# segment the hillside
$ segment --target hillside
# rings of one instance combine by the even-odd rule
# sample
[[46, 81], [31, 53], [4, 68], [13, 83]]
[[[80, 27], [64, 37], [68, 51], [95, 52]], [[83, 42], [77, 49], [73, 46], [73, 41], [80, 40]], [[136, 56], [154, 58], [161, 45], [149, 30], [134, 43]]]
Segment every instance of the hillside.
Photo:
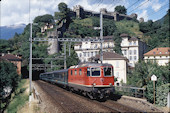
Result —
[[119, 31], [123, 31], [128, 32], [130, 36], [136, 36], [140, 38], [142, 38], [143, 34], [139, 29], [139, 23], [133, 21], [123, 20], [121, 21], [115, 22], [116, 26]]

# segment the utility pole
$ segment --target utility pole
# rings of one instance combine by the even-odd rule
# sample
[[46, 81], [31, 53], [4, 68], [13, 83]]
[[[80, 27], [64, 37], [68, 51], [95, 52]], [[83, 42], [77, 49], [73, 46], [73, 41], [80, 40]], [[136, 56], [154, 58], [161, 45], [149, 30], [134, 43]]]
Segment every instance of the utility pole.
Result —
[[32, 92], [32, 23], [30, 23], [30, 56], [29, 69], [29, 80], [30, 82], [29, 89], [30, 95]]
[[71, 45], [71, 41], [69, 44], [69, 57], [71, 53], [71, 51], [70, 53]]
[[67, 68], [66, 63], [66, 43], [64, 43], [64, 69], [66, 69]]
[[101, 47], [100, 58], [102, 64], [103, 62], [103, 48], [102, 44], [103, 38], [103, 15], [101, 10], [100, 12], [100, 37], [101, 43]]
[[53, 64], [52, 59], [51, 61], [51, 70], [52, 72]]

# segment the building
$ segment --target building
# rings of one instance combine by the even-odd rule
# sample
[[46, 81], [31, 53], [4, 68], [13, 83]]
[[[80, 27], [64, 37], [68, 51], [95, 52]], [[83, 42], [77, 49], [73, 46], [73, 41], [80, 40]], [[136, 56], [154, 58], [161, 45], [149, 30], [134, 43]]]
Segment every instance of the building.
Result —
[[41, 28], [41, 33], [45, 33], [48, 29], [53, 29], [54, 27], [54, 25], [49, 23], [47, 23], [42, 27]]
[[16, 65], [17, 67], [17, 72], [20, 76], [21, 74], [21, 63], [22, 61], [21, 56], [9, 54], [2, 54], [2, 57], [1, 55], [0, 60], [8, 61]]
[[[102, 12], [103, 16], [103, 18], [114, 19], [112, 20], [119, 21], [125, 19], [129, 20], [133, 20], [134, 18], [137, 19], [137, 14], [134, 13], [130, 15], [121, 14], [117, 12], [110, 12], [106, 10], [108, 9], [104, 8], [101, 8], [100, 11]], [[72, 11], [72, 15], [76, 16], [78, 18], [86, 18], [84, 17], [88, 16], [100, 17], [100, 12], [96, 12], [84, 9], [82, 6], [78, 5], [77, 5], [75, 6], [74, 6]]]
[[[116, 53], [112, 52], [103, 52], [103, 63], [108, 63], [113, 65], [114, 69], [114, 75], [117, 79], [117, 82], [114, 84], [119, 85], [121, 82], [126, 83], [127, 83], [127, 66], [128, 60], [127, 58], [120, 55]], [[100, 59], [100, 55], [99, 54], [95, 56], [96, 57], [93, 58]]]
[[[90, 58], [98, 54], [99, 54], [101, 45], [99, 42], [79, 42], [81, 43], [77, 43], [74, 45], [74, 49], [78, 56], [80, 61], [82, 62], [86, 62], [89, 61], [89, 57]], [[103, 39], [104, 40], [103, 45], [103, 51], [109, 52], [113, 51], [114, 43], [112, 36], [104, 36]]]
[[154, 61], [158, 63], [158, 65], [164, 66], [169, 64], [170, 62], [170, 48], [168, 47], [158, 47], [160, 48], [155, 48], [148, 52], [144, 54], [144, 59], [147, 63], [148, 59], [150, 61]]
[[122, 37], [121, 48], [123, 56], [127, 58], [129, 61], [129, 66], [133, 67], [135, 66], [135, 62], [136, 64], [139, 60], [140, 59], [142, 60], [144, 56], [144, 53], [148, 52], [147, 51], [147, 47], [146, 43], [145, 43], [141, 41], [140, 40], [139, 38], [135, 37], [131, 37], [126, 34], [121, 34], [120, 36]]

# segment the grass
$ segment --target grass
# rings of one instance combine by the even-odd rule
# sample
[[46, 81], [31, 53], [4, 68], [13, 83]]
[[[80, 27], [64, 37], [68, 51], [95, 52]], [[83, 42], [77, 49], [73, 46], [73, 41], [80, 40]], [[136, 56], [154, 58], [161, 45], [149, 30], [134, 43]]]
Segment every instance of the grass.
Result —
[[115, 22], [116, 26], [120, 31], [124, 31], [129, 33], [130, 36], [139, 36], [137, 37], [142, 38], [143, 33], [139, 31], [139, 23], [132, 21], [127, 20], [123, 20], [121, 21]]
[[28, 80], [24, 79], [19, 83], [19, 84], [15, 94], [13, 94], [13, 98], [11, 100], [10, 104], [8, 106], [6, 111], [8, 112], [6, 113], [16, 113], [18, 110], [19, 109], [23, 107], [28, 100], [29, 98], [29, 94], [30, 93], [26, 92], [26, 90], [28, 87]]
[[92, 19], [88, 18], [83, 19], [79, 20], [81, 19], [76, 19], [75, 18], [74, 23], [79, 24], [83, 26], [88, 26], [92, 27], [93, 25]]

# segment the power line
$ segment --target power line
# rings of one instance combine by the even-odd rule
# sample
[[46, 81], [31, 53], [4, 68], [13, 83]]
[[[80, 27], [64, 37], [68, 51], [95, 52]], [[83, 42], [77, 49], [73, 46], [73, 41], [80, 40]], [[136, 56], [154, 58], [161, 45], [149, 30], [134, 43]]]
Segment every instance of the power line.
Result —
[[134, 9], [127, 13], [131, 13], [132, 12], [146, 3], [150, 1], [148, 0], [147, 1], [142, 4], [141, 4]]
[[128, 9], [134, 5], [141, 0], [137, 0], [137, 1], [127, 8]]
[[98, 6], [104, 1], [102, 0], [101, 0], [97, 3], [99, 3]]
[[[116, 4], [113, 3], [117, 0], [112, 0], [110, 8], [109, 6], [108, 9], [115, 6]], [[119, 2], [120, 1], [116, 2], [119, 3]], [[111, 5], [114, 4], [113, 6]]]
[[168, 6], [170, 4], [165, 4], [167, 5], [162, 6], [157, 12], [153, 11], [146, 16], [148, 17], [152, 15], [154, 15], [164, 9], [164, 7]]

